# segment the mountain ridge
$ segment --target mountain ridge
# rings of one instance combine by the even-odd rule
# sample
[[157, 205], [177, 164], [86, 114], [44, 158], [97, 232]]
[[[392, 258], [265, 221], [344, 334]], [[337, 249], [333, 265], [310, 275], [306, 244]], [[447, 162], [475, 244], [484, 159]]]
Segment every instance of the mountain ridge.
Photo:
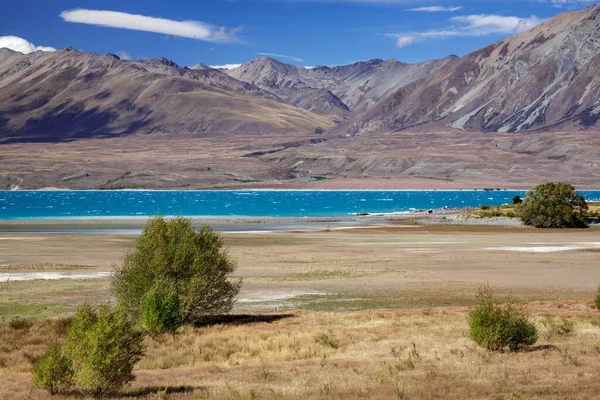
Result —
[[600, 112], [600, 82], [595, 76], [600, 64], [600, 6], [592, 6], [580, 11], [564, 12], [530, 30], [493, 44], [448, 63], [419, 81], [413, 82], [392, 93], [361, 115], [333, 128], [330, 132], [336, 134], [357, 135], [365, 133], [404, 130], [422, 126], [438, 129], [449, 128], [471, 131], [498, 132], [539, 131], [554, 129], [587, 129], [595, 126]]

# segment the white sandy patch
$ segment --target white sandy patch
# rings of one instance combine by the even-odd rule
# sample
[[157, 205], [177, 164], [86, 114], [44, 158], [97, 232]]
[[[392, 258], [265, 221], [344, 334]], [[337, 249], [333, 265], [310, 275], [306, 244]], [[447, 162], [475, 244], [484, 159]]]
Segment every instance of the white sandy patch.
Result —
[[596, 242], [592, 242], [590, 243], [577, 243], [569, 245], [557, 246], [514, 246], [496, 247], [486, 248], [483, 250], [489, 250], [510, 251], [515, 252], [538, 253], [548, 253], [570, 251], [576, 250], [591, 249], [600, 248], [600, 243]]
[[249, 230], [245, 231], [224, 231], [220, 233], [233, 234], [270, 234], [274, 233], [274, 231], [264, 230], [266, 231], [252, 230]]
[[37, 280], [49, 280], [72, 279], [86, 279], [101, 278], [110, 276], [111, 272], [45, 272], [11, 272], [7, 273], [0, 273], [0, 282], [26, 281]]
[[421, 248], [400, 248], [402, 249], [397, 249], [397, 251], [404, 251], [416, 253], [437, 253], [439, 252], [433, 249]]
[[241, 294], [238, 298], [237, 303], [252, 303], [267, 302], [288, 300], [299, 297], [303, 296], [312, 295], [326, 295], [327, 293], [318, 292], [302, 291], [287, 291], [283, 292], [269, 291], [257, 291], [249, 293]]

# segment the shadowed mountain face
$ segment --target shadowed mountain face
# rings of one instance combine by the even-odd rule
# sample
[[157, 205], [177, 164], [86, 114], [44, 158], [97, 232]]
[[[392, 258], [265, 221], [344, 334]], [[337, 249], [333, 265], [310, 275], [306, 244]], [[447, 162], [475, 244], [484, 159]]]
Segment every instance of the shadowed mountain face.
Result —
[[600, 113], [600, 81], [597, 74], [600, 67], [600, 7], [595, 6], [579, 11], [562, 13], [527, 32], [514, 36], [446, 64], [423, 79], [402, 87], [356, 118], [332, 129], [333, 133], [356, 135], [365, 133], [415, 129], [438, 129], [446, 127], [471, 131], [494, 132], [509, 132], [582, 129], [596, 126]]
[[386, 61], [376, 59], [343, 66], [332, 67], [320, 66], [312, 68], [305, 68], [282, 63], [267, 57], [261, 57], [226, 72], [230, 76], [255, 85], [278, 96], [295, 105], [315, 112], [335, 115], [341, 118], [346, 118], [365, 111], [386, 94], [417, 80], [421, 79], [457, 57], [451, 56], [443, 59], [414, 64], [406, 64], [393, 59]]
[[164, 58], [139, 61], [123, 61], [113, 55], [100, 56], [67, 48], [53, 53], [38, 52], [27, 55], [0, 48], [0, 141], [58, 141], [79, 138], [112, 136], [118, 134], [163, 132], [176, 133], [229, 132], [239, 133], [312, 132], [332, 126], [330, 119], [287, 104], [275, 95], [246, 82], [242, 82], [214, 69], [193, 70], [179, 67], [173, 62]]

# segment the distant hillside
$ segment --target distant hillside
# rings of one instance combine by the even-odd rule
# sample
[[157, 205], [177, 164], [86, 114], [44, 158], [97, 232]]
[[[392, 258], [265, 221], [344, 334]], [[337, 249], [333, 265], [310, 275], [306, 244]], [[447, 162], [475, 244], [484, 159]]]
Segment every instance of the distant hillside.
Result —
[[600, 7], [594, 6], [582, 10], [562, 13], [530, 30], [494, 44], [446, 64], [423, 79], [400, 88], [354, 119], [332, 129], [332, 133], [354, 135], [370, 132], [385, 132], [412, 128], [438, 130], [447, 127], [471, 131], [494, 132], [510, 132], [584, 129], [596, 126], [600, 113], [600, 80], [597, 75], [600, 68]]
[[260, 57], [241, 66], [224, 72], [235, 78], [255, 85], [276, 95], [293, 104], [312, 111], [328, 114], [332, 114], [345, 118], [365, 111], [387, 93], [424, 77], [457, 57], [451, 56], [443, 59], [414, 64], [406, 64], [393, 59], [386, 61], [376, 59], [337, 67], [318, 66], [313, 68], [305, 68], [283, 63], [267, 57]]
[[55, 141], [120, 134], [161, 132], [180, 133], [224, 132], [249, 133], [300, 132], [309, 133], [332, 126], [332, 120], [286, 103], [275, 95], [246, 82], [242, 82], [214, 69], [193, 70], [181, 67], [165, 58], [139, 61], [124, 61], [112, 54], [101, 56], [68, 48], [53, 53], [39, 52], [26, 55], [6, 49], [0, 49], [0, 141]]

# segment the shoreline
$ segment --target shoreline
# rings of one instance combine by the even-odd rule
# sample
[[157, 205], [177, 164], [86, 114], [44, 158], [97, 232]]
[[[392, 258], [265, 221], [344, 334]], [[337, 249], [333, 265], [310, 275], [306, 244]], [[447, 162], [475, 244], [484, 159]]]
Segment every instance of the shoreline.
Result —
[[[235, 189], [229, 188], [198, 188], [192, 189], [188, 188], [172, 189], [155, 189], [133, 188], [111, 189], [76, 189], [49, 187], [35, 189], [20, 189], [0, 190], [0, 192], [25, 192], [29, 191], [36, 192], [42, 191], [53, 192], [61, 191], [86, 192], [128, 191], [169, 192], [175, 192], [179, 191], [188, 192], [260, 192], [264, 191], [273, 192], [344, 192], [348, 191], [355, 192], [431, 192], [435, 191], [444, 192], [482, 191], [486, 192], [509, 191], [514, 191], [525, 192], [529, 189], [517, 188], [454, 188], [450, 189], [446, 188], [428, 188], [412, 189], [408, 188], [396, 189], [363, 189], [341, 188], [337, 189], [317, 188], [242, 188]], [[578, 191], [600, 191], [600, 189], [594, 188], [583, 188]]]
[[[217, 231], [236, 233], [247, 232], [239, 228], [249, 228], [251, 233], [254, 229], [258, 232], [279, 231], [310, 231], [341, 228], [356, 228], [380, 225], [393, 227], [399, 223], [417, 226], [434, 225], [479, 225], [502, 226], [522, 226], [521, 222], [514, 218], [497, 217], [493, 218], [468, 218], [463, 216], [476, 208], [462, 207], [464, 208], [443, 208], [410, 212], [384, 214], [352, 215], [333, 217], [218, 217], [189, 217], [194, 225], [208, 224]], [[134, 218], [128, 217], [118, 218], [108, 217], [11, 220], [0, 220], [0, 233], [41, 232], [51, 230], [76, 232], [77, 231], [127, 230], [131, 231], [144, 226], [149, 217]]]

